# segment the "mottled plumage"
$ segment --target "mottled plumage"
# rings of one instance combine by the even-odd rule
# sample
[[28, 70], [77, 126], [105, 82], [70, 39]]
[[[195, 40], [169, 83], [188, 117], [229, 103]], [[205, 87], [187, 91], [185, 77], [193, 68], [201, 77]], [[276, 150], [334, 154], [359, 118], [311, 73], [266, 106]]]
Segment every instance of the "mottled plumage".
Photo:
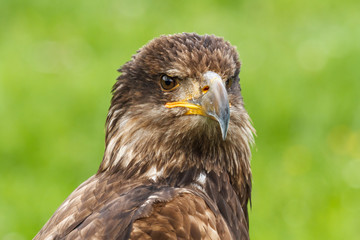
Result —
[[240, 65], [236, 49], [223, 39], [213, 36], [184, 33], [160, 37], [151, 41], [137, 52], [120, 70], [121, 74], [113, 88], [113, 96], [106, 123], [106, 147], [103, 160], [97, 173], [82, 184], [69, 196], [35, 237], [35, 239], [248, 239], [248, 214], [247, 205], [251, 195], [250, 145], [253, 140], [253, 130], [240, 93], [239, 77]]

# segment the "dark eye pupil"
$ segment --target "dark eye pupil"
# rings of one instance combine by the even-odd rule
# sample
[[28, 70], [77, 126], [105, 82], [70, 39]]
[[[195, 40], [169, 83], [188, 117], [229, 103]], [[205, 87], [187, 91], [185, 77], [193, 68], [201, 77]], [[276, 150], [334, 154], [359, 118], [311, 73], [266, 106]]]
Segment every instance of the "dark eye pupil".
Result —
[[172, 79], [167, 78], [164, 80], [166, 85], [171, 85], [173, 81]]

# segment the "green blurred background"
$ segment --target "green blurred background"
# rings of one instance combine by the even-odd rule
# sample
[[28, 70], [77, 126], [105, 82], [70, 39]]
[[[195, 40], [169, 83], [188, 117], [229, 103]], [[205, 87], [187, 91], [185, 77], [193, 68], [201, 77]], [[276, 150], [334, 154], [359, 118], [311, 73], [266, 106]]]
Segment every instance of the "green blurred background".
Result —
[[110, 98], [110, 91], [118, 74], [116, 70], [134, 54], [136, 50], [153, 38], [162, 34], [185, 32], [207, 33], [222, 36], [238, 48], [242, 62], [241, 82], [246, 106], [257, 130], [256, 145], [253, 149], [252, 167], [254, 175], [252, 209], [250, 215], [250, 230], [252, 239], [360, 239], [360, 1], [318, 0], [288, 1], [284, 0], [266, 1], [255, 0], [165, 1], [131, 0], [127, 1], [47, 0], [0, 0], [0, 239], [31, 239], [67, 196], [82, 182], [96, 172], [102, 158], [104, 147], [104, 125]]

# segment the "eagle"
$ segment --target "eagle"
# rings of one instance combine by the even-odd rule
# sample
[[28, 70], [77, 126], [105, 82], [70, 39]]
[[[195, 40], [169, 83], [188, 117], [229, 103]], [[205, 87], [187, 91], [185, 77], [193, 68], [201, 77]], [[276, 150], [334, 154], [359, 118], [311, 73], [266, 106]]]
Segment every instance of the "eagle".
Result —
[[112, 89], [112, 98], [106, 121], [105, 152], [97, 173], [84, 182], [72, 192], [33, 239], [220, 239], [249, 239], [248, 203], [251, 199], [252, 176], [250, 167], [251, 149], [255, 133], [249, 115], [245, 109], [241, 92], [239, 74], [241, 65], [236, 48], [222, 38], [214, 35], [199, 35], [195, 33], [179, 33], [181, 34], [163, 35], [154, 39], [140, 49], [117, 71], [121, 73]]

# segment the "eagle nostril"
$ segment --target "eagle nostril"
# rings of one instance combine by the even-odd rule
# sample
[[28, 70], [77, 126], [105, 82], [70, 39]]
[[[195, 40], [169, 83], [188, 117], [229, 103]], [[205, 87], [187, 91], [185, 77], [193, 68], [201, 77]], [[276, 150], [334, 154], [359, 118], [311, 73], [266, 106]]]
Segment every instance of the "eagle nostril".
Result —
[[206, 86], [202, 88], [202, 92], [205, 94], [209, 89], [209, 86]]

